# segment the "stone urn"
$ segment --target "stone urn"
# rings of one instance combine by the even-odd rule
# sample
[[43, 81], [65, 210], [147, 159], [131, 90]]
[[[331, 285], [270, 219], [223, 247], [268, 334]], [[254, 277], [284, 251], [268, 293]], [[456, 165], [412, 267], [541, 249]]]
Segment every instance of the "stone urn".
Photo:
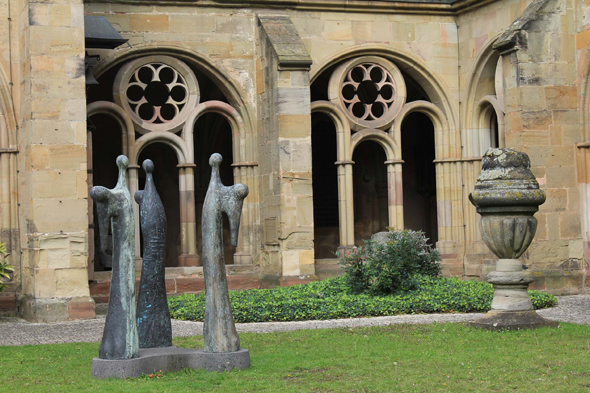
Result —
[[537, 228], [537, 221], [533, 214], [538, 211], [538, 206], [545, 202], [546, 197], [531, 171], [529, 157], [524, 153], [505, 148], [492, 148], [487, 151], [482, 160], [482, 171], [470, 196], [470, 200], [481, 216], [481, 228], [484, 241], [492, 252], [499, 258], [496, 264], [496, 271], [489, 273], [486, 280], [494, 285], [494, 293], [490, 312], [480, 320], [472, 322], [472, 326], [480, 327], [494, 330], [499, 329], [513, 330], [546, 326], [557, 326], [556, 322], [547, 320], [537, 315], [533, 308], [527, 289], [533, 278], [532, 273], [524, 270], [520, 258], [532, 242]]

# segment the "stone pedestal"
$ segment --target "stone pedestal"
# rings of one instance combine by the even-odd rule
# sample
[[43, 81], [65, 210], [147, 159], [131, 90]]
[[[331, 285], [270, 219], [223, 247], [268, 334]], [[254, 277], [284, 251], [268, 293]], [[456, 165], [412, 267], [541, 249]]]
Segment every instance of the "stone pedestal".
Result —
[[208, 371], [230, 371], [234, 369], [246, 369], [250, 367], [250, 359], [249, 350], [241, 349], [235, 352], [223, 353], [208, 353], [198, 349], [186, 349], [173, 347], [159, 348], [139, 349], [139, 357], [131, 359], [113, 360], [94, 358], [92, 362], [92, 377], [98, 379], [116, 378], [120, 379], [129, 378], [136, 378], [144, 374], [176, 372], [187, 368], [198, 369], [204, 369]]

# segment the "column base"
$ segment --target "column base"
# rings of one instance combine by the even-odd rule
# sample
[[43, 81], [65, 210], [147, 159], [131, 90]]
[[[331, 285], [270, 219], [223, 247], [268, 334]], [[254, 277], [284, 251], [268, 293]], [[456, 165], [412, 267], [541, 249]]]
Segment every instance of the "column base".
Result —
[[183, 254], [178, 257], [178, 261], [179, 267], [190, 267], [201, 266], [200, 256], [197, 254]]
[[350, 253], [355, 246], [353, 245], [340, 245], [337, 249], [336, 254], [338, 258], [339, 259], [345, 258], [344, 257], [348, 254], [346, 253]]
[[233, 261], [235, 265], [247, 265], [252, 263], [252, 258], [250, 253], [240, 252], [236, 252], [233, 256]]
[[27, 321], [35, 323], [52, 323], [83, 319], [93, 319], [96, 317], [95, 310], [95, 303], [92, 297], [60, 298], [33, 298], [29, 296], [21, 296], [18, 300], [18, 304], [17, 308], [20, 316]]
[[559, 322], [549, 320], [540, 316], [534, 311], [498, 311], [492, 310], [483, 317], [475, 321], [469, 322], [469, 326], [494, 331], [506, 330], [507, 331], [512, 330], [535, 329], [543, 327], [550, 327], [555, 328], [559, 327]]

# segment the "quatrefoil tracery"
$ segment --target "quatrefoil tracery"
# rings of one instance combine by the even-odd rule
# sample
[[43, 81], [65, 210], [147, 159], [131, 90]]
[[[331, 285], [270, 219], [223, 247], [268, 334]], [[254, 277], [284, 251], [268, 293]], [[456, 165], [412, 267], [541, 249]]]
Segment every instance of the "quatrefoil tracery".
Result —
[[159, 124], [166, 123], [174, 119], [180, 112], [188, 100], [189, 95], [186, 83], [180, 74], [176, 70], [165, 64], [151, 63], [138, 68], [134, 73], [128, 84], [127, 92], [127, 99], [131, 108], [137, 116], [148, 123], [154, 123]]
[[391, 74], [383, 67], [377, 64], [367, 63], [357, 65], [349, 70], [342, 85], [341, 92], [341, 98], [350, 115], [360, 120], [378, 120], [387, 114], [390, 110], [395, 100], [395, 94], [396, 88]]

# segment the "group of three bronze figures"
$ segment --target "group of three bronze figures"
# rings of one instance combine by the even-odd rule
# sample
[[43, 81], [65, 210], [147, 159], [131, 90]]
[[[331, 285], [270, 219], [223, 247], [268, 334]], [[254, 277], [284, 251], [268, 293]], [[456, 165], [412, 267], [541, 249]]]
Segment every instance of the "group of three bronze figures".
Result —
[[164, 208], [155, 186], [153, 177], [154, 165], [151, 160], [144, 160], [143, 168], [146, 173], [145, 189], [135, 193], [135, 200], [139, 205], [140, 226], [143, 239], [143, 261], [137, 305], [135, 299], [135, 224], [133, 204], [126, 182], [126, 172], [129, 162], [126, 156], [119, 156], [116, 161], [119, 170], [117, 186], [113, 189], [97, 186], [92, 188], [90, 196], [96, 203], [101, 245], [103, 249], [107, 247], [109, 228], [111, 224], [113, 244], [113, 264], [108, 308], [102, 341], [99, 350], [99, 357], [93, 360], [92, 375], [97, 378], [122, 377], [133, 377], [156, 371], [174, 371], [184, 368], [204, 368], [210, 370], [221, 370], [250, 367], [249, 351], [241, 349], [231, 310], [223, 255], [222, 212], [229, 217], [232, 245], [236, 246], [243, 201], [248, 194], [248, 187], [242, 184], [226, 187], [221, 182], [219, 172], [222, 156], [216, 153], [211, 156], [209, 162], [212, 168], [211, 178], [203, 207], [202, 221], [203, 245], [203, 266], [206, 295], [203, 350], [183, 350], [172, 346], [172, 329], [166, 294], [165, 273], [166, 218]]

